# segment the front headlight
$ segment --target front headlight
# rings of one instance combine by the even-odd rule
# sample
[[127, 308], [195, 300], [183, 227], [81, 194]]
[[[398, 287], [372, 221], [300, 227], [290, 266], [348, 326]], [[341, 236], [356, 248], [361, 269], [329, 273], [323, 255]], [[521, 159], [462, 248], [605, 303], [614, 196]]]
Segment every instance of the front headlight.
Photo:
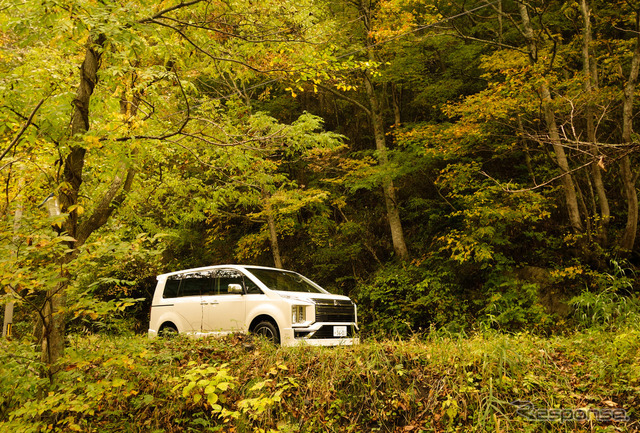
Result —
[[292, 308], [292, 322], [293, 324], [302, 323], [306, 321], [305, 306], [299, 305], [293, 305]]

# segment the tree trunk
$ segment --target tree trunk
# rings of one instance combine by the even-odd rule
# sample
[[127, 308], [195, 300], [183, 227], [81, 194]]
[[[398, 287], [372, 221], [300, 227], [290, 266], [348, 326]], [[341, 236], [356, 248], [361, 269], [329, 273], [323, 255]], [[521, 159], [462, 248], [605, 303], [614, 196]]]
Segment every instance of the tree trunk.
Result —
[[[621, 179], [627, 203], [627, 219], [624, 231], [619, 242], [620, 249], [627, 252], [632, 251], [634, 246], [638, 228], [638, 198], [636, 188], [637, 174], [633, 173], [631, 162], [629, 155], [625, 154], [621, 159], [620, 163]], [[640, 67], [640, 29], [640, 12], [636, 10], [636, 22], [635, 29], [637, 33], [629, 77], [624, 89], [622, 137], [624, 144], [629, 145], [632, 143], [633, 122], [633, 107], [634, 99]]]
[[2, 338], [10, 338], [12, 335], [12, 331], [11, 329], [13, 322], [14, 302], [8, 302], [5, 306], [4, 312], [3, 325]]
[[[20, 227], [20, 222], [22, 218], [24, 210], [24, 206], [22, 194], [22, 190], [25, 182], [24, 176], [20, 176], [18, 182], [18, 194], [15, 200], [17, 203], [14, 215], [13, 230], [16, 235]], [[2, 338], [9, 338], [12, 336], [12, 332], [11, 328], [13, 323], [14, 302], [8, 302], [5, 306], [3, 319]], [[14, 241], [17, 241], [17, 236], [14, 236]]]
[[270, 199], [269, 195], [265, 189], [262, 189], [262, 195], [264, 207], [264, 213], [265, 211], [268, 226], [271, 249], [274, 260], [274, 264], [276, 268], [283, 268], [282, 263], [279, 246], [277, 235], [277, 229], [274, 216], [273, 209]]
[[[391, 233], [394, 252], [399, 259], [405, 261], [409, 260], [409, 254], [404, 237], [403, 229], [398, 206], [393, 180], [390, 175], [386, 174], [383, 177], [383, 183], [382, 187], [387, 217]], [[364, 81], [369, 102], [370, 108], [370, 117], [374, 132], [374, 136], [378, 157], [378, 161], [385, 171], [388, 166], [388, 159], [384, 124], [384, 120], [381, 111], [381, 105], [378, 96], [375, 91], [374, 86], [369, 75], [365, 74]], [[361, 18], [369, 34], [371, 24], [370, 3], [361, 0], [360, 5]], [[368, 56], [370, 61], [375, 61], [375, 57], [373, 49], [373, 41], [370, 36], [367, 36], [366, 45]]]
[[[405, 261], [409, 259], [409, 253], [404, 238], [402, 225], [396, 197], [394, 184], [390, 175], [386, 174], [383, 177], [383, 184], [382, 186], [388, 221], [391, 232], [393, 245], [395, 253], [400, 259]], [[378, 155], [378, 162], [385, 170], [388, 165], [388, 160], [383, 118], [380, 112], [380, 106], [373, 85], [368, 77], [365, 77], [365, 84], [371, 108], [371, 121], [373, 125], [376, 147]]]
[[632, 172], [630, 158], [626, 154], [620, 161], [621, 180], [623, 184], [625, 196], [627, 203], [627, 220], [623, 234], [619, 242], [619, 246], [622, 251], [628, 252], [632, 251], [634, 246], [638, 228], [638, 198], [635, 186], [637, 178]]
[[[57, 284], [55, 289], [47, 291], [46, 298], [42, 314], [43, 330], [42, 328], [41, 360], [47, 367], [46, 375], [52, 380], [56, 374], [62, 369], [60, 362], [64, 353], [64, 345], [65, 323], [66, 291], [68, 284], [68, 279]], [[68, 278], [66, 274], [64, 278]]]
[[555, 115], [551, 106], [551, 95], [547, 84], [543, 82], [540, 89], [543, 102], [543, 110], [545, 115], [545, 119], [551, 143], [555, 153], [556, 161], [561, 170], [564, 175], [561, 179], [570, 224], [575, 232], [583, 232], [583, 227], [580, 215], [578, 201], [575, 187], [573, 177], [569, 172], [570, 170], [567, 157], [561, 141], [555, 119]]
[[[55, 288], [47, 291], [45, 301], [41, 312], [42, 328], [41, 353], [41, 360], [48, 368], [46, 374], [52, 381], [55, 374], [60, 370], [61, 366], [59, 363], [64, 351], [64, 308], [66, 301], [66, 288], [68, 284], [68, 276], [64, 270], [62, 272], [63, 280], [56, 284]], [[47, 209], [50, 217], [61, 214], [59, 204], [56, 198], [51, 198], [53, 204], [47, 203]], [[64, 266], [71, 261], [67, 254], [61, 259], [61, 268], [64, 269]]]
[[[566, 154], [560, 138], [552, 105], [551, 93], [547, 83], [543, 80], [539, 88], [548, 133], [555, 155], [557, 163], [563, 174], [561, 180], [570, 224], [574, 231], [579, 232], [583, 232], [583, 227], [580, 216], [578, 200], [574, 183], [570, 170]], [[535, 39], [535, 35], [529, 17], [527, 7], [525, 3], [518, 3], [525, 36], [527, 40], [529, 48], [529, 56], [532, 64], [537, 62], [537, 45]]]
[[[93, 213], [80, 225], [77, 212], [69, 210], [78, 203], [83, 176], [86, 149], [79, 144], [73, 144], [64, 162], [63, 179], [67, 186], [60, 191], [60, 202], [61, 210], [70, 214], [61, 227], [65, 234], [73, 238], [69, 243], [69, 252], [60, 259], [61, 275], [61, 282], [47, 292], [42, 311], [42, 360], [48, 367], [47, 373], [51, 381], [61, 367], [60, 362], [64, 353], [66, 294], [70, 279], [66, 266], [77, 258], [81, 246], [93, 232], [105, 224], [115, 209], [114, 204], [120, 203], [132, 185], [135, 174], [135, 167], [122, 165], [104, 194], [98, 201]], [[80, 81], [73, 104], [74, 108], [71, 126], [72, 142], [75, 142], [77, 136], [86, 133], [89, 128], [89, 108], [92, 95], [98, 80], [98, 73], [102, 53], [106, 40], [103, 34], [88, 41], [84, 60], [80, 69]], [[131, 105], [131, 115], [135, 115], [140, 95], [134, 94]], [[123, 114], [126, 114], [126, 103]], [[136, 155], [135, 149], [131, 154]]]
[[590, 18], [591, 10], [587, 0], [581, 0], [580, 4], [584, 22], [583, 39], [583, 61], [584, 89], [589, 98], [586, 109], [585, 117], [586, 115], [587, 138], [595, 162], [591, 166], [591, 174], [593, 179], [593, 183], [598, 199], [600, 214], [600, 219], [598, 222], [598, 236], [603, 244], [606, 244], [607, 232], [607, 228], [610, 218], [610, 209], [605, 187], [602, 177], [602, 170], [599, 164], [600, 154], [597, 144], [596, 130], [594, 122], [595, 115], [592, 99], [594, 91], [598, 86], [598, 79], [595, 58], [591, 53], [592, 37], [592, 30]]
[[[42, 360], [49, 368], [48, 374], [51, 379], [59, 368], [58, 364], [64, 353], [64, 340], [66, 293], [69, 277], [64, 267], [74, 259], [77, 253], [75, 242], [71, 241], [69, 246], [70, 252], [62, 258], [62, 281], [53, 289], [47, 291], [43, 312]], [[87, 43], [85, 57], [80, 69], [80, 81], [73, 104], [74, 108], [71, 125], [72, 141], [78, 135], [86, 132], [89, 128], [89, 112], [90, 100], [98, 80], [97, 73], [99, 69], [103, 46], [105, 42], [105, 36], [101, 35], [94, 41], [91, 37]], [[76, 144], [71, 146], [70, 152], [64, 161], [63, 176], [67, 186], [61, 190], [60, 202], [63, 212], [67, 210], [78, 203], [83, 171], [86, 149]], [[63, 225], [64, 232], [71, 237], [75, 238], [78, 225], [78, 212], [71, 212]]]
[[399, 128], [401, 124], [401, 107], [402, 89], [398, 86], [392, 83], [391, 87], [392, 91], [392, 100], [394, 116], [394, 127]]

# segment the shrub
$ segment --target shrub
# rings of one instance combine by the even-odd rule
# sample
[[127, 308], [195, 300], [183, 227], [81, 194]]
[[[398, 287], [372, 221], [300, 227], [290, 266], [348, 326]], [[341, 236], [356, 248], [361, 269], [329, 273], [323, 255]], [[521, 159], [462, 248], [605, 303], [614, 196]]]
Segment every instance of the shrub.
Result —
[[467, 306], [466, 301], [456, 293], [457, 287], [449, 281], [447, 274], [411, 265], [390, 265], [378, 272], [370, 282], [359, 285], [355, 298], [358, 305], [359, 319], [365, 334], [388, 335], [408, 335], [414, 332], [425, 331], [433, 327], [446, 327], [459, 330], [465, 326]]
[[[41, 432], [53, 431], [114, 432], [298, 432], [313, 433], [371, 431], [387, 432], [494, 431], [568, 432], [582, 429], [594, 432], [615, 431], [636, 431], [640, 392], [640, 369], [635, 361], [640, 354], [640, 332], [628, 329], [614, 333], [591, 330], [566, 337], [547, 339], [522, 333], [507, 335], [491, 330], [467, 337], [430, 333], [424, 338], [390, 341], [366, 341], [359, 346], [327, 348], [319, 347], [281, 348], [242, 336], [231, 336], [220, 339], [193, 339], [181, 338], [149, 341], [145, 338], [91, 336], [73, 337], [65, 359], [65, 367], [53, 383], [39, 378], [36, 358], [28, 343], [0, 341], [3, 367], [0, 371], [0, 431]], [[529, 402], [536, 408], [620, 408], [631, 418], [628, 422], [548, 423], [526, 421], [518, 412], [517, 402]]]

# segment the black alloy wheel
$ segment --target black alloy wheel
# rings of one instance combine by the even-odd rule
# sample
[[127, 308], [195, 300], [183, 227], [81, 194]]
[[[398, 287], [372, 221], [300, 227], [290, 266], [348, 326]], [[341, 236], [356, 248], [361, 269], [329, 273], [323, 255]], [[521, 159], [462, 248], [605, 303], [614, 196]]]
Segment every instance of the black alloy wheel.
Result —
[[263, 337], [275, 344], [280, 344], [280, 338], [278, 330], [275, 324], [269, 321], [261, 321], [254, 327], [253, 332], [255, 334]]

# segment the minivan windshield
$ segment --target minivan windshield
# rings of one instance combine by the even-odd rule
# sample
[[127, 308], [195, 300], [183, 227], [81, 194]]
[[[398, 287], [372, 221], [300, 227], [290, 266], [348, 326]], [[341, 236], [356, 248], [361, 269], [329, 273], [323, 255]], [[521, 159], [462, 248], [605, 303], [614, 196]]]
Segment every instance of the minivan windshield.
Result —
[[316, 293], [328, 293], [304, 278], [299, 274], [293, 272], [273, 269], [249, 268], [247, 269], [270, 289], [277, 291], [297, 292]]

